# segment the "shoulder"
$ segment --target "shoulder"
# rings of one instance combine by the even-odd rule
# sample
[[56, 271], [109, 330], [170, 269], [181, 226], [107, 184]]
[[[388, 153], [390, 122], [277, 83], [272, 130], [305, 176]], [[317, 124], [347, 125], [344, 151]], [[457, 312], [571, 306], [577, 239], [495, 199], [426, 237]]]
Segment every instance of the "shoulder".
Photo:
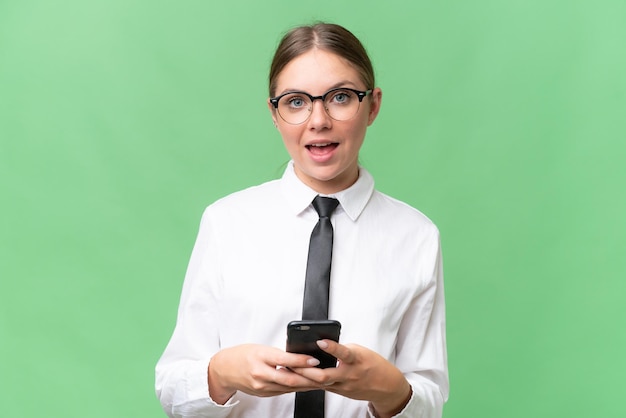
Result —
[[434, 222], [419, 210], [404, 202], [376, 190], [373, 193], [364, 213], [364, 215], [376, 218], [377, 222], [385, 227], [410, 233], [418, 232], [421, 234], [432, 235], [438, 238], [439, 234], [438, 229]]
[[204, 212], [204, 217], [218, 216], [222, 219], [232, 218], [234, 216], [244, 216], [249, 213], [253, 212], [257, 214], [269, 205], [267, 204], [273, 202], [280, 198], [280, 180], [273, 180], [271, 181], [254, 186], [232, 193], [217, 200], [206, 208]]

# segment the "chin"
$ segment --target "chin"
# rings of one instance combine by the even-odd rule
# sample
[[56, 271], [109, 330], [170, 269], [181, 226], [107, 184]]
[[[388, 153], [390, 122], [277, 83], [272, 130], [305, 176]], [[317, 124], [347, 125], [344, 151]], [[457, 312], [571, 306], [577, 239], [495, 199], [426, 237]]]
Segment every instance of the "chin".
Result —
[[309, 171], [308, 175], [313, 179], [317, 181], [326, 182], [331, 182], [341, 177], [341, 172], [334, 169], [316, 169]]
[[338, 187], [342, 189], [348, 187], [353, 184], [356, 178], [353, 179], [346, 175], [346, 171], [328, 170], [324, 171], [313, 172], [308, 174], [311, 179], [316, 182], [325, 184], [333, 188]]

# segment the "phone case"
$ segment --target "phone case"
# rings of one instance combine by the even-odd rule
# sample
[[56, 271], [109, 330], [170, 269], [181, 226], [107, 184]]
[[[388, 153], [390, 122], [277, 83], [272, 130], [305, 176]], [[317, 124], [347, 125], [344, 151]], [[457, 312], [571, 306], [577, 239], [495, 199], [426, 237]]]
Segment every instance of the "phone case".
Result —
[[321, 363], [316, 367], [323, 368], [336, 367], [337, 359], [333, 356], [325, 352], [318, 347], [316, 341], [323, 339], [329, 339], [338, 342], [340, 333], [341, 325], [338, 321], [332, 320], [302, 320], [298, 321], [293, 321], [288, 324], [287, 331], [287, 344], [286, 351], [294, 353], [300, 353], [309, 355], [318, 359]]

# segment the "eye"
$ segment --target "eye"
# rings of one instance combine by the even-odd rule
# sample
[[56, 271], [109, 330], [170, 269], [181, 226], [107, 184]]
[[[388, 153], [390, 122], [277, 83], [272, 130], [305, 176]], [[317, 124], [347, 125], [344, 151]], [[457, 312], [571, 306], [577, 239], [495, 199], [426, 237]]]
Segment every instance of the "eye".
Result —
[[288, 106], [289, 107], [293, 109], [298, 109], [302, 108], [306, 106], [307, 102], [303, 97], [299, 96], [286, 96], [285, 98], [285, 102]]
[[350, 102], [353, 96], [352, 92], [344, 90], [340, 90], [333, 94], [331, 101], [334, 104], [346, 104]]

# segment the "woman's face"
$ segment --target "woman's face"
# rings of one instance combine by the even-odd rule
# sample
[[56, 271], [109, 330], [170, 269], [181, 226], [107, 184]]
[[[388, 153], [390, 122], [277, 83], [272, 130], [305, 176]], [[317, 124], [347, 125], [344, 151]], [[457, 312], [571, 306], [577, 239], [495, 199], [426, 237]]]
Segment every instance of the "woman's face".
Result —
[[[308, 120], [299, 125], [288, 124], [281, 118], [272, 104], [268, 101], [273, 120], [282, 137], [285, 147], [293, 160], [296, 174], [305, 184], [322, 194], [330, 194], [349, 188], [358, 179], [358, 154], [366, 133], [366, 128], [374, 122], [380, 108], [382, 93], [377, 87], [371, 94], [363, 99], [356, 115], [351, 119], [343, 121], [334, 120], [325, 111], [321, 100], [314, 100], [312, 112]], [[321, 96], [331, 89], [338, 87], [344, 87], [365, 91], [366, 87], [355, 68], [344, 59], [335, 54], [317, 49], [313, 49], [289, 62], [278, 76], [276, 86], [276, 96], [288, 91], [302, 91], [314, 96]]]

